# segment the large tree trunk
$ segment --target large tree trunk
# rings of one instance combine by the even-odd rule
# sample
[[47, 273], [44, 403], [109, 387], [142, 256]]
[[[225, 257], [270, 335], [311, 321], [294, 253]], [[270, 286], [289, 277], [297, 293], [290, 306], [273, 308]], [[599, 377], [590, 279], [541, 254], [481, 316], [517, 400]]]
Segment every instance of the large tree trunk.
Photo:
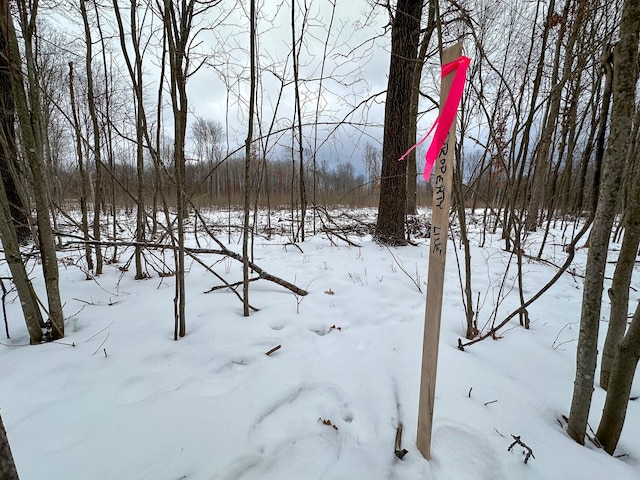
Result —
[[632, 322], [623, 340], [620, 344], [614, 360], [602, 417], [597, 431], [596, 436], [608, 453], [613, 455], [621, 434], [625, 418], [634, 376], [640, 355], [640, 301], [636, 308]]
[[391, 58], [385, 108], [381, 185], [377, 224], [375, 234], [376, 241], [382, 244], [393, 245], [406, 245], [404, 222], [406, 207], [407, 183], [406, 175], [407, 169], [406, 161], [397, 161], [402, 155], [416, 140], [409, 137], [410, 132], [409, 123], [411, 107], [411, 92], [419, 43], [420, 25], [423, 4], [422, 0], [398, 0], [392, 28]]
[[616, 213], [619, 186], [627, 155], [635, 103], [635, 92], [638, 75], [637, 67], [638, 53], [638, 36], [640, 32], [640, 3], [636, 0], [626, 0], [623, 9], [620, 27], [620, 40], [614, 51], [613, 102], [610, 130], [600, 190], [600, 196], [591, 233], [584, 285], [580, 329], [577, 350], [576, 373], [568, 427], [568, 434], [580, 444], [584, 444], [584, 440], [593, 391], [597, 356], [597, 345], [604, 276], [611, 230]]

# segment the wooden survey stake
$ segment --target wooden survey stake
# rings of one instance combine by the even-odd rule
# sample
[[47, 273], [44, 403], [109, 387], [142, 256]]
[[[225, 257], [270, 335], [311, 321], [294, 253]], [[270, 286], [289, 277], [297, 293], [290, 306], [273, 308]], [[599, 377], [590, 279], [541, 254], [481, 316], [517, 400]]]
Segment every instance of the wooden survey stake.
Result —
[[[428, 461], [431, 455], [431, 443], [438, 351], [447, 241], [453, 172], [453, 160], [455, 140], [456, 121], [454, 117], [446, 140], [438, 155], [433, 170], [434, 179], [431, 229], [424, 332], [417, 435], [417, 447]], [[443, 51], [442, 60], [443, 65], [454, 61], [462, 55], [462, 44], [459, 43]], [[453, 72], [441, 79], [440, 106], [441, 112], [451, 87], [455, 73]]]

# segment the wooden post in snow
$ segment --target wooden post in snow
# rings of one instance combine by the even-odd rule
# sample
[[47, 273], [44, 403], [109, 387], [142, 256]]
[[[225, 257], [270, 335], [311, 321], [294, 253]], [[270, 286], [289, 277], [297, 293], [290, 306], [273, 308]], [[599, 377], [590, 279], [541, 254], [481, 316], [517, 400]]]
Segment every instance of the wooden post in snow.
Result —
[[[434, 181], [433, 194], [429, 260], [426, 301], [423, 347], [417, 435], [417, 448], [428, 461], [431, 455], [431, 443], [439, 340], [446, 252], [453, 173], [453, 160], [455, 140], [456, 121], [454, 117], [447, 137], [433, 168]], [[462, 42], [443, 51], [442, 60], [443, 65], [454, 61], [462, 55]], [[452, 72], [441, 80], [440, 107], [441, 112], [456, 72]]]

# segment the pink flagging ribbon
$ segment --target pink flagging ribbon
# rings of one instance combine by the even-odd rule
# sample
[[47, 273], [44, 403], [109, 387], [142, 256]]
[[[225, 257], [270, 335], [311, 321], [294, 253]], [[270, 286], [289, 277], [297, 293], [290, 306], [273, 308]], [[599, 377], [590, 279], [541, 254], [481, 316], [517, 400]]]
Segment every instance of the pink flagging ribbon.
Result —
[[425, 156], [425, 166], [423, 175], [426, 181], [429, 181], [431, 171], [439, 153], [443, 146], [453, 121], [456, 115], [459, 104], [461, 100], [466, 79], [466, 72], [470, 62], [470, 58], [462, 56], [456, 60], [442, 66], [442, 78], [455, 71], [455, 74], [450, 91], [446, 99], [439, 116], [431, 127], [426, 135], [418, 142], [407, 150], [407, 152], [401, 156], [399, 160], [404, 160], [407, 155], [413, 150], [422, 144], [431, 134], [435, 128], [436, 130], [434, 138]]

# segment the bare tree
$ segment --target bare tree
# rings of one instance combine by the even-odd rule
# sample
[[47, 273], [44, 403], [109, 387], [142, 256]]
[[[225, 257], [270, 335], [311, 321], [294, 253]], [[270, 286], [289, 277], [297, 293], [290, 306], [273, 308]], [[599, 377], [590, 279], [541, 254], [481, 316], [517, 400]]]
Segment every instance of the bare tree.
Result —
[[92, 245], [88, 242], [90, 238], [87, 207], [87, 202], [90, 188], [88, 176], [83, 158], [82, 135], [76, 105], [73, 62], [69, 62], [69, 83], [72, 118], [76, 143], [76, 153], [80, 178], [80, 197], [79, 201], [81, 213], [81, 227], [84, 238], [87, 243], [85, 245], [85, 257], [88, 271], [93, 271], [94, 267], [92, 255]]
[[174, 301], [175, 324], [174, 339], [186, 335], [185, 308], [185, 270], [184, 225], [187, 208], [187, 194], [185, 190], [185, 146], [188, 110], [188, 99], [186, 87], [189, 75], [193, 73], [190, 64], [190, 56], [194, 33], [194, 20], [218, 4], [221, 0], [182, 0], [178, 2], [164, 0], [159, 6], [165, 31], [169, 66], [169, 85], [174, 123], [173, 153], [176, 194], [177, 248], [175, 252], [176, 274], [176, 289]]
[[406, 208], [407, 164], [398, 160], [407, 149], [415, 140], [409, 138], [410, 129], [409, 125], [410, 117], [407, 113], [411, 110], [411, 94], [419, 44], [420, 24], [423, 2], [415, 0], [398, 0], [396, 8], [392, 15], [391, 24], [391, 57], [385, 108], [383, 149], [382, 159], [381, 187], [375, 238], [378, 243], [389, 245], [406, 245], [404, 222]]
[[249, 106], [248, 129], [245, 144], [244, 192], [244, 215], [243, 238], [243, 247], [242, 251], [243, 259], [243, 313], [245, 317], [249, 315], [250, 306], [249, 301], [249, 253], [248, 249], [250, 232], [249, 226], [250, 218], [251, 167], [253, 152], [252, 146], [255, 110], [256, 78], [256, 10], [255, 0], [250, 0], [250, 89]]
[[638, 76], [638, 44], [640, 32], [640, 3], [634, 0], [625, 0], [620, 25], [620, 40], [614, 50], [613, 103], [609, 136], [600, 191], [600, 196], [590, 238], [590, 246], [586, 267], [576, 365], [576, 374], [568, 426], [568, 434], [581, 445], [584, 441], [593, 390], [597, 356], [597, 344], [604, 276], [611, 231], [616, 211], [620, 181], [628, 153], [635, 103], [635, 93]]
[[[95, 162], [94, 195], [94, 205], [92, 230], [94, 240], [99, 241], [101, 237], [100, 221], [102, 206], [103, 187], [102, 176], [102, 150], [100, 125], [97, 112], [95, 98], [92, 61], [93, 61], [93, 42], [86, 5], [87, 0], [80, 0], [79, 5], [84, 27], [86, 49], [85, 64], [87, 76], [87, 99], [92, 126], [93, 138], [93, 146], [92, 150]], [[102, 274], [103, 266], [103, 256], [99, 243], [95, 248], [96, 263], [95, 264], [95, 274], [98, 275]]]
[[10, 61], [9, 65], [12, 91], [20, 127], [23, 151], [33, 178], [33, 190], [35, 202], [43, 272], [48, 301], [49, 325], [51, 329], [51, 339], [58, 339], [64, 337], [64, 320], [58, 282], [58, 270], [55, 240], [51, 226], [48, 192], [46, 182], [42, 136], [42, 127], [40, 95], [37, 73], [35, 67], [33, 43], [36, 27], [36, 18], [39, 2], [35, 0], [28, 3], [24, 0], [18, 0], [17, 5], [18, 22], [21, 28], [26, 66], [26, 79], [23, 78], [21, 56], [16, 33], [8, 12], [3, 17], [3, 29], [10, 53]]

